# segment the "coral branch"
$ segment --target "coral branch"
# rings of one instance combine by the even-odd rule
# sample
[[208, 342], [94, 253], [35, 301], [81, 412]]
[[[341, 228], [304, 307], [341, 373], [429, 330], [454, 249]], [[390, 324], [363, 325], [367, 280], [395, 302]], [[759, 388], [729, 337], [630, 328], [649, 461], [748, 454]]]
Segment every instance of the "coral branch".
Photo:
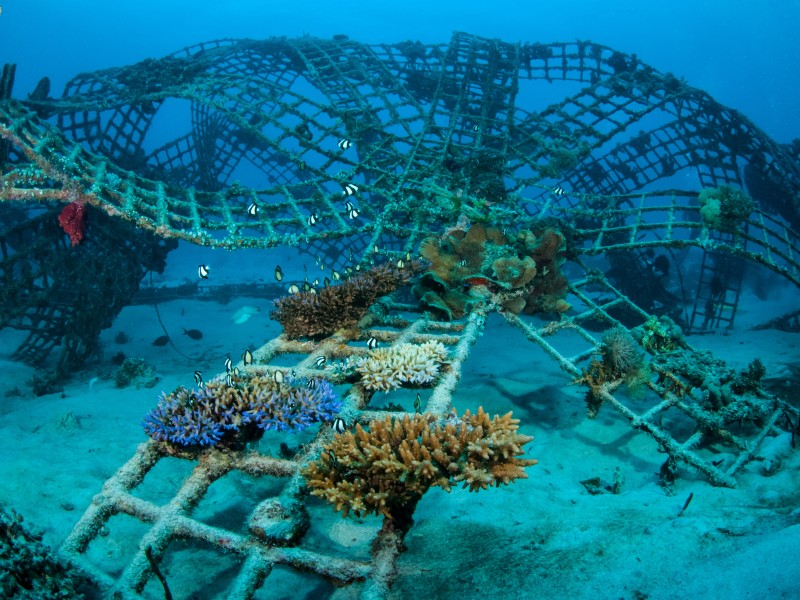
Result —
[[354, 277], [339, 285], [324, 288], [318, 292], [302, 292], [277, 299], [271, 317], [280, 322], [287, 337], [294, 339], [301, 337], [319, 338], [333, 333], [341, 329], [355, 326], [364, 315], [377, 298], [388, 294], [409, 282], [411, 278], [420, 268], [419, 261], [410, 261], [401, 268], [388, 264], [381, 265]]
[[523, 453], [522, 446], [533, 439], [517, 432], [519, 422], [508, 414], [491, 418], [480, 408], [473, 416], [468, 410], [460, 419], [453, 413], [441, 421], [429, 413], [370, 422], [367, 430], [357, 425], [354, 431], [336, 435], [317, 461], [310, 464], [303, 473], [314, 495], [324, 498], [345, 515], [352, 511], [358, 516], [373, 513], [404, 524], [403, 529], [410, 527], [416, 504], [433, 485], [447, 490], [459, 483], [473, 491], [509, 483], [515, 479], [528, 477], [523, 468], [536, 464], [537, 460], [516, 458]]

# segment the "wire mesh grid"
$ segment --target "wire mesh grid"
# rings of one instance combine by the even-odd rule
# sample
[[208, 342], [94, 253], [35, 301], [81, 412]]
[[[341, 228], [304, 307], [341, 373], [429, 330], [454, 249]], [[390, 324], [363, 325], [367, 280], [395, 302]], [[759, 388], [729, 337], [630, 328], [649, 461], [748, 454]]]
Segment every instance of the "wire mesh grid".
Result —
[[[399, 43], [367, 46], [348, 39], [225, 40], [197, 45], [164, 58], [75, 77], [61, 100], [0, 101], [1, 150], [18, 168], [4, 177], [0, 200], [8, 202], [80, 201], [160, 236], [228, 249], [291, 245], [336, 267], [415, 253], [423, 237], [445, 235], [463, 220], [517, 230], [544, 223], [565, 233], [571, 316], [544, 324], [506, 312], [502, 316], [559, 365], [569, 378], [586, 385], [593, 404], [615, 409], [637, 430], [653, 438], [667, 457], [660, 478], [667, 485], [682, 465], [695, 469], [716, 485], [733, 486], [738, 469], [756, 456], [762, 439], [796, 418], [797, 410], [774, 398], [741, 393], [731, 405], [715, 406], [683, 367], [653, 353], [645, 399], [629, 396], [620, 380], [593, 382], [591, 364], [602, 342], [596, 332], [626, 323], [626, 332], [641, 332], [655, 316], [650, 297], [609, 274], [623, 268], [631, 281], [655, 279], [648, 251], [694, 252], [701, 264], [693, 307], [685, 319], [691, 329], [732, 327], [745, 265], [763, 266], [800, 286], [798, 226], [800, 175], [795, 149], [775, 143], [745, 118], [669, 73], [663, 75], [634, 57], [594, 43], [514, 44], [456, 32], [448, 44]], [[194, 539], [236, 556], [228, 597], [250, 598], [279, 565], [318, 574], [339, 583], [360, 582], [362, 597], [383, 598], [394, 576], [398, 547], [376, 530], [373, 551], [356, 561], [307, 548], [302, 533], [309, 523], [300, 493], [299, 469], [318, 454], [329, 433], [324, 427], [296, 459], [206, 450], [173, 498], [157, 504], [135, 496], [136, 489], [159, 463], [177, 456], [163, 445], [149, 441], [105, 486], [64, 545], [64, 552], [122, 595], [136, 596], [152, 579], [153, 567], [180, 538]], [[449, 367], [433, 388], [423, 410], [442, 416], [450, 407], [462, 365], [488, 314], [500, 306], [491, 298], [464, 322], [442, 323], [388, 308], [386, 325], [368, 331], [383, 344], [438, 339], [450, 347]], [[224, 474], [235, 472], [278, 478], [287, 483], [243, 517], [245, 524], [237, 533], [193, 518], [194, 508]], [[255, 371], [293, 368], [302, 376], [318, 374], [313, 358], [321, 354], [333, 360], [365, 352], [363, 346], [335, 336], [319, 344], [275, 338], [256, 353]], [[700, 187], [732, 184], [752, 191], [755, 207], [732, 232], [715, 229], [702, 214], [697, 191], [672, 189], [671, 177], [691, 170]], [[85, 555], [114, 514], [130, 515], [147, 525], [120, 576], [100, 572]], [[351, 423], [382, 416], [358, 384], [349, 387], [343, 414]], [[535, 83], [579, 84], [580, 91], [539, 107]], [[155, 144], [149, 134], [175, 115], [184, 116], [189, 128]], [[3, 276], [10, 279], [24, 249], [4, 247]], [[708, 454], [714, 444], [725, 448], [731, 458], [720, 464]], [[686, 344], [681, 352], [700, 361], [706, 358]], [[296, 364], [275, 366], [275, 360], [297, 356]], [[342, 240], [350, 244], [350, 257], [340, 250]], [[249, 169], [258, 175], [243, 186]]]

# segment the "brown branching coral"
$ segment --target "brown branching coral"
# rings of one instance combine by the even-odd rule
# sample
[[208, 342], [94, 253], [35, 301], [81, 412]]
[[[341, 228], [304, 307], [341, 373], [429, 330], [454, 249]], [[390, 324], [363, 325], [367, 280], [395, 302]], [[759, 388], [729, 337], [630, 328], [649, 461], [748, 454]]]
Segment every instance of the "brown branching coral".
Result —
[[510, 235], [499, 229], [477, 223], [466, 229], [453, 229], [440, 238], [428, 237], [421, 244], [419, 253], [432, 264], [414, 287], [414, 292], [422, 304], [445, 318], [460, 318], [466, 314], [478, 300], [469, 290], [475, 286], [485, 286], [491, 294], [492, 300], [504, 310], [515, 313], [564, 312], [570, 308], [565, 301], [567, 282], [560, 269], [563, 259], [565, 237], [558, 231], [548, 227], [537, 231], [523, 230]]
[[388, 294], [409, 282], [411, 278], [420, 268], [419, 261], [409, 261], [401, 268], [393, 264], [385, 264], [355, 276], [339, 285], [324, 288], [316, 292], [302, 292], [280, 298], [274, 301], [275, 307], [270, 316], [282, 324], [286, 336], [293, 339], [302, 337], [319, 338], [333, 333], [341, 329], [355, 326], [364, 315], [377, 298]]
[[491, 418], [480, 407], [474, 416], [467, 410], [460, 419], [453, 412], [443, 423], [430, 413], [371, 421], [366, 430], [357, 424], [355, 431], [336, 435], [317, 461], [310, 464], [304, 472], [312, 494], [325, 499], [346, 516], [351, 511], [357, 515], [378, 514], [395, 521], [402, 530], [411, 526], [413, 513], [418, 502], [433, 485], [448, 491], [457, 484], [474, 491], [509, 483], [515, 479], [528, 477], [523, 468], [536, 464], [537, 460], [517, 458], [531, 437], [518, 433], [518, 420], [512, 418], [511, 413]]

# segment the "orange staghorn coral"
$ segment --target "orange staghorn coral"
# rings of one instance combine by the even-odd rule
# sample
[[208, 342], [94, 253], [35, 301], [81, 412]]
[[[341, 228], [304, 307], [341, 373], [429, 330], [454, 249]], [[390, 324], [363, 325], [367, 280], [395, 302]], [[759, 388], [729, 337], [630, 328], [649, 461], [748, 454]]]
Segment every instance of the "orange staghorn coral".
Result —
[[431, 487], [438, 486], [449, 492], [453, 485], [461, 484], [472, 492], [509, 483], [516, 479], [527, 477], [524, 468], [536, 464], [537, 460], [516, 458], [524, 452], [522, 448], [532, 437], [518, 433], [518, 420], [512, 418], [511, 413], [491, 418], [480, 407], [474, 416], [467, 410], [460, 419], [453, 412], [443, 421], [428, 413], [369, 422], [367, 430], [357, 425], [354, 431], [336, 435], [317, 461], [311, 463], [303, 472], [312, 494], [325, 499], [346, 516], [351, 511], [358, 515], [379, 514], [395, 522], [395, 527], [406, 532], [413, 523], [412, 515], [418, 502]]
[[303, 337], [320, 338], [333, 333], [341, 329], [355, 327], [377, 298], [388, 294], [408, 283], [420, 268], [420, 261], [410, 261], [400, 268], [392, 264], [385, 264], [353, 277], [339, 285], [324, 288], [317, 292], [303, 292], [280, 298], [274, 301], [275, 307], [270, 316], [282, 324], [286, 336], [292, 339]]

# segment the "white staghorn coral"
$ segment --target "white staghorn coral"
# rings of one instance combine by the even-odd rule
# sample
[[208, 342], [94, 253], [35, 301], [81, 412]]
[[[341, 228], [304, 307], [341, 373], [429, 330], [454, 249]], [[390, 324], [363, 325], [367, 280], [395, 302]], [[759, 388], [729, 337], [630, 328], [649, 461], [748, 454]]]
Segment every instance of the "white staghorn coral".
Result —
[[366, 389], [388, 392], [407, 383], [419, 385], [431, 382], [439, 373], [440, 365], [446, 361], [447, 351], [444, 345], [439, 342], [429, 341], [420, 345], [408, 343], [402, 343], [392, 347], [374, 349], [366, 356], [356, 360], [356, 371], [361, 375], [363, 384]]

